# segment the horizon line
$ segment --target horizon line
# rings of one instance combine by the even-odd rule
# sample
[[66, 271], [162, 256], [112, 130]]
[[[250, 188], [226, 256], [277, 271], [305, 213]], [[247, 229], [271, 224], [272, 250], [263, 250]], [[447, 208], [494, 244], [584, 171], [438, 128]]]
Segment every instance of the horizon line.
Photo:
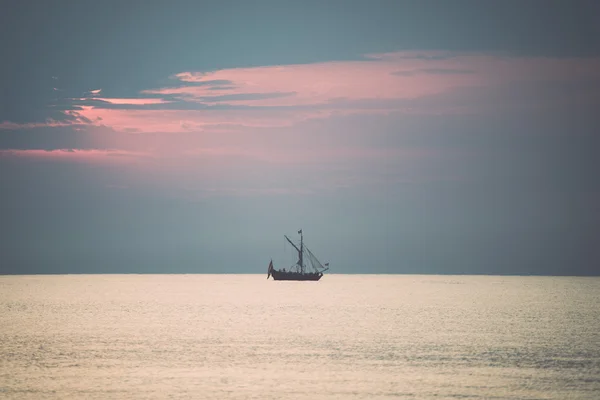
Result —
[[[16, 276], [20, 276], [24, 277], [29, 276], [61, 276], [75, 275], [79, 276], [86, 275], [265, 275], [265, 273], [251, 272], [238, 273], [228, 272], [137, 272], [109, 272], [105, 273], [99, 272], [70, 272], [68, 273], [31, 273], [27, 274], [11, 273], [0, 273], [0, 277]], [[503, 277], [573, 277], [600, 278], [600, 274], [596, 275], [588, 274], [590, 275], [547, 274], [525, 273], [521, 274], [485, 273], [450, 273], [446, 274], [436, 273], [403, 273], [399, 272], [393, 273], [355, 273], [350, 272], [346, 273], [329, 273], [325, 275], [343, 276], [344, 275], [383, 275], [390, 276], [394, 275], [413, 276], [480, 276]]]

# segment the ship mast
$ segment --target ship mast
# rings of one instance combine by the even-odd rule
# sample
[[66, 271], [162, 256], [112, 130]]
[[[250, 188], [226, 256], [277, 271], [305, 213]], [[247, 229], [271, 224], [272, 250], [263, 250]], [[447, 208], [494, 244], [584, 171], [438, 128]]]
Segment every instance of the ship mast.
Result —
[[299, 249], [285, 234], [284, 236], [289, 243], [298, 251], [299, 259], [298, 264], [300, 268], [300, 273], [304, 273], [303, 252], [304, 252], [303, 239], [302, 229], [297, 232], [301, 235], [301, 245]]
[[300, 263], [301, 273], [304, 273], [303, 253], [304, 248], [303, 247], [303, 238], [302, 229], [298, 231], [301, 237], [301, 241], [300, 256]]

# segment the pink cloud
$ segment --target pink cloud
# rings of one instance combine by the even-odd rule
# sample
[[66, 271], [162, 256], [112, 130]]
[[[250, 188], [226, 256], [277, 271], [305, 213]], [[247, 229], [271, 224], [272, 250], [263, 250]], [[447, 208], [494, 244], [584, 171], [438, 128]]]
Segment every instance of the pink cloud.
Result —
[[[209, 109], [183, 110], [150, 110], [104, 109], [85, 105], [80, 115], [102, 125], [121, 131], [154, 132], [182, 132], [217, 131], [228, 125], [229, 130], [263, 127], [288, 127], [307, 120], [354, 114], [376, 114], [383, 115], [400, 112], [414, 114], [452, 114], [494, 109], [498, 104], [486, 104], [486, 96], [466, 104], [456, 105], [451, 95], [456, 90], [477, 88], [488, 91], [493, 96], [497, 88], [513, 85], [517, 89], [523, 84], [600, 78], [600, 59], [555, 59], [510, 57], [497, 55], [402, 52], [367, 56], [365, 60], [227, 69], [204, 72], [183, 72], [175, 75], [178, 86], [144, 90], [142, 94], [177, 96], [180, 101], [218, 107]], [[115, 104], [159, 104], [166, 101], [159, 99], [102, 99]], [[435, 104], [416, 101], [439, 95], [441, 100]], [[511, 101], [505, 101], [510, 108]]]
[[[209, 72], [185, 72], [175, 76], [183, 83], [208, 83], [203, 86], [184, 86], [143, 91], [142, 93], [185, 96], [186, 100], [195, 100], [210, 104], [232, 104], [252, 106], [305, 106], [328, 105], [339, 99], [352, 100], [377, 99], [405, 99], [435, 94], [459, 86], [481, 84], [482, 76], [475, 74], [449, 78], [444, 76], [414, 77], [410, 79], [404, 79], [392, 74], [401, 68], [417, 68], [428, 63], [423, 61], [415, 62], [408, 61], [367, 60], [361, 61], [331, 62], [308, 64], [228, 69]], [[230, 81], [233, 88], [220, 89], [218, 85], [209, 85], [211, 81]], [[280, 93], [291, 94], [282, 97], [260, 98], [259, 95], [267, 96]], [[257, 96], [257, 98], [250, 100], [240, 95]], [[239, 95], [238, 100], [230, 95]]]
[[[27, 124], [1, 123], [0, 129], [16, 129], [46, 126], [65, 126], [83, 123], [108, 127], [116, 131], [144, 133], [154, 132], [169, 133], [203, 132], [224, 133], [259, 128], [282, 128], [297, 125], [308, 120], [322, 119], [355, 114], [386, 115], [392, 113], [440, 115], [482, 112], [492, 112], [500, 107], [540, 107], [552, 100], [541, 96], [524, 98], [518, 94], [522, 85], [551, 83], [600, 78], [600, 58], [576, 59], [559, 59], [504, 56], [500, 54], [480, 54], [437, 52], [401, 52], [367, 55], [363, 60], [225, 69], [205, 72], [187, 71], [175, 75], [177, 86], [143, 90], [141, 94], [170, 96], [190, 105], [184, 109], [156, 107], [152, 109], [102, 108], [102, 106], [82, 105], [79, 111], [66, 111], [75, 121], [48, 121], [43, 123]], [[102, 89], [89, 91], [91, 97], [77, 100], [97, 99], [111, 104], [127, 106], [159, 105], [174, 102], [159, 98], [121, 98], [97, 97]], [[469, 98], [455, 94], [474, 89], [479, 90], [478, 94]], [[510, 95], [500, 98], [496, 94], [500, 90]], [[581, 101], [589, 101], [590, 96], [580, 95]], [[505, 88], [514, 88], [514, 98], [510, 98], [511, 91]]]
[[25, 129], [31, 129], [45, 127], [61, 127], [77, 125], [85, 123], [79, 118], [74, 121], [70, 120], [62, 121], [58, 121], [50, 119], [44, 122], [34, 123], [24, 123], [20, 124], [7, 121], [0, 123], [0, 129], [10, 130]]
[[[426, 114], [428, 119], [438, 114], [494, 112], [505, 109], [548, 106], [553, 100], [539, 94], [539, 84], [600, 79], [600, 59], [553, 59], [508, 57], [496, 55], [402, 52], [367, 56], [364, 60], [217, 70], [205, 72], [183, 72], [176, 75], [177, 86], [144, 90], [141, 95], [162, 95], [169, 99], [96, 97], [101, 90], [91, 91], [89, 97], [81, 99], [77, 110], [66, 111], [71, 120], [24, 124], [2, 122], [0, 129], [30, 129], [42, 127], [82, 126], [93, 134], [93, 147], [131, 149], [127, 150], [0, 150], [0, 156], [75, 162], [140, 165], [136, 180], [164, 186], [166, 192], [191, 192], [192, 196], [225, 195], [306, 194], [359, 186], [385, 187], [391, 183], [410, 183], [425, 179], [449, 179], [447, 165], [460, 164], [463, 154], [455, 154], [453, 149], [436, 150], [403, 146], [383, 136], [401, 135], [410, 129], [413, 114]], [[125, 107], [105, 108], [85, 100], [96, 100]], [[573, 95], [566, 94], [562, 102], [573, 104]], [[580, 103], [597, 99], [583, 94]], [[185, 109], [175, 109], [178, 103], [187, 103]], [[160, 105], [172, 102], [162, 110]]]
[[221, 130], [226, 126], [229, 130], [246, 127], [285, 127], [309, 119], [324, 118], [332, 114], [327, 110], [278, 110], [274, 112], [269, 110], [142, 110], [97, 108], [90, 106], [83, 106], [78, 114], [82, 117], [92, 120], [94, 125], [104, 125], [118, 131], [131, 132], [162, 132], [166, 133], [187, 132], [201, 132], [205, 130]]
[[[506, 109], [548, 106], [550, 99], [540, 94], [538, 84], [600, 79], [600, 60], [520, 58], [491, 55], [404, 52], [367, 56], [365, 60], [294, 65], [228, 69], [205, 72], [182, 72], [176, 76], [178, 86], [146, 90], [140, 94], [167, 95], [169, 100], [158, 98], [127, 98], [95, 97], [100, 91], [92, 91], [90, 97], [81, 100], [98, 100], [125, 107], [104, 108], [83, 103], [78, 110], [66, 111], [71, 120], [27, 124], [1, 123], [0, 129], [76, 126], [93, 132], [93, 148], [122, 148], [130, 150], [2, 150], [0, 156], [76, 162], [140, 165], [141, 180], [156, 181], [179, 188], [189, 186], [199, 193], [226, 194], [268, 194], [332, 190], [363, 185], [386, 185], [392, 182], [411, 182], [429, 177], [442, 179], [446, 172], [442, 166], [456, 161], [459, 156], [446, 149], [442, 155], [430, 149], [402, 148], [399, 144], [384, 148], [385, 140], [372, 138], [383, 131], [400, 135], [409, 127], [412, 114], [426, 114], [427, 118], [440, 114], [495, 112]], [[390, 178], [386, 174], [391, 164], [402, 174]], [[560, 101], [573, 104], [573, 95], [566, 94]], [[174, 109], [179, 102], [187, 102], [186, 107], [195, 109]], [[160, 109], [161, 104], [169, 103], [175, 97], [174, 105]], [[128, 110], [127, 106], [158, 105], [152, 108], [134, 107]], [[580, 102], [590, 101], [585, 95]]]
[[[511, 82], [594, 77], [600, 77], [600, 59], [553, 59], [508, 57], [484, 55], [458, 55], [454, 57], [436, 59], [438, 52], [427, 53], [430, 58], [419, 57], [419, 53], [394, 53], [370, 56], [367, 60], [227, 69], [208, 72], [183, 72], [174, 76], [185, 85], [142, 91], [149, 94], [180, 95], [187, 100], [198, 101], [209, 104], [231, 104], [251, 106], [301, 106], [334, 105], [340, 99], [353, 101], [364, 100], [382, 100], [411, 99], [443, 93], [456, 88], [491, 85]], [[211, 82], [229, 81], [230, 85], [225, 88]], [[274, 94], [288, 94], [281, 97], [267, 97]], [[246, 97], [255, 95], [254, 100]], [[195, 85], [185, 86], [187, 82]]]
[[[107, 102], [111, 104], [126, 105], [140, 105], [161, 104], [166, 104], [171, 102], [158, 98], [98, 98], [96, 97], [93, 99]], [[80, 100], [85, 100], [84, 98]]]
[[150, 154], [120, 150], [96, 150], [68, 149], [45, 150], [33, 149], [21, 150], [11, 149], [9, 150], [0, 150], [0, 157], [27, 158], [52, 161], [70, 161], [92, 163], [129, 163], [141, 157], [148, 157]]

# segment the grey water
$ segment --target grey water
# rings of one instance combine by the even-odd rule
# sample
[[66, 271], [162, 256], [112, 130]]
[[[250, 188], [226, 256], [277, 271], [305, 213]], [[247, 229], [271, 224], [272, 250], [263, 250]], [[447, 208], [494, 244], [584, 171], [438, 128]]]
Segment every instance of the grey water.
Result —
[[275, 282], [262, 275], [98, 275], [0, 276], [0, 398], [13, 399], [201, 398], [214, 399], [459, 399], [470, 398], [503, 399], [600, 399], [600, 278], [397, 275], [326, 275], [318, 282]]

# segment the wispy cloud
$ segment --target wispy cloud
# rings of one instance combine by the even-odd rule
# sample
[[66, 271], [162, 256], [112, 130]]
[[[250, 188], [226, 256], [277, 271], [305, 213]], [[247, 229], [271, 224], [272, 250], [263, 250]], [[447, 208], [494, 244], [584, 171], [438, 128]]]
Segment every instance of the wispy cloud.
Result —
[[[110, 96], [101, 89], [90, 90], [87, 97], [67, 99], [65, 116], [71, 116], [69, 121], [50, 121], [36, 125], [21, 125], [4, 122], [0, 129], [33, 128], [37, 126], [56, 126], [80, 123], [108, 127], [119, 132], [223, 132], [224, 130], [292, 126], [307, 120], [357, 114], [418, 113], [436, 115], [446, 113], [472, 113], [498, 106], [496, 93], [513, 87], [515, 93], [523, 86], [542, 88], [549, 83], [594, 80], [600, 80], [600, 59], [556, 59], [508, 56], [495, 54], [455, 53], [449, 52], [398, 52], [366, 55], [363, 60], [224, 69], [212, 71], [185, 71], [172, 76], [173, 85], [143, 90], [135, 97]], [[530, 100], [532, 106], [540, 107], [554, 100], [544, 95]], [[479, 91], [479, 95], [468, 102], [458, 96], [466, 90]], [[515, 100], [523, 104], [523, 99], [516, 94], [514, 99], [506, 98], [503, 105], [507, 109]]]
[[[101, 101], [111, 104], [124, 105], [140, 105], [161, 104], [166, 104], [171, 102], [169, 101], [158, 98], [94, 98], [94, 100]], [[82, 98], [81, 101], [87, 100], [86, 98]]]
[[[228, 69], [209, 72], [186, 72], [175, 75], [180, 83], [191, 83], [188, 85], [146, 90], [142, 93], [157, 95], [176, 95], [185, 97], [189, 101], [197, 101], [210, 104], [233, 104], [251, 106], [294, 106], [330, 106], [338, 99], [360, 100], [369, 99], [389, 99], [410, 98], [438, 93], [453, 87], [478, 83], [477, 76], [460, 77], [454, 80], [446, 79], [432, 82], [424, 78], [418, 78], [408, 82], [400, 82], [392, 74], [402, 64], [417, 66], [432, 62], [419, 60], [415, 61], [398, 59], [386, 60], [375, 60], [339, 62]], [[200, 85], [198, 84], [216, 81], [229, 81], [232, 88], [218, 90], [212, 85]], [[284, 93], [289, 95], [275, 97], [270, 94]], [[250, 100], [240, 95], [251, 96]], [[229, 96], [221, 98], [217, 96]]]
[[[1, 156], [71, 162], [141, 164], [146, 175], [158, 180], [177, 183], [180, 187], [190, 185], [200, 192], [243, 193], [285, 193], [290, 190], [321, 191], [360, 185], [385, 185], [391, 182], [411, 182], [427, 179], [449, 179], [466, 172], [459, 167], [464, 163], [455, 148], [431, 145], [446, 139], [420, 140], [433, 129], [440, 138], [456, 117], [486, 114], [486, 118], [511, 113], [591, 107], [597, 101], [600, 78], [600, 59], [546, 59], [484, 54], [426, 53], [404, 52], [364, 56], [363, 60], [182, 72], [172, 77], [171, 84], [120, 97], [98, 88], [81, 97], [62, 99], [54, 105], [65, 118], [22, 124], [6, 121], [0, 124]], [[454, 165], [456, 169], [451, 177], [444, 176], [445, 165]], [[395, 177], [384, 176], [390, 165], [400, 171]], [[294, 186], [287, 184], [292, 171], [297, 180]], [[35, 139], [37, 146], [26, 146]]]
[[[273, 127], [290, 126], [309, 119], [355, 114], [383, 114], [393, 112], [436, 114], [457, 112], [452, 97], [452, 92], [466, 89], [479, 88], [482, 92], [480, 98], [470, 104], [462, 104], [466, 112], [475, 112], [486, 103], [485, 91], [493, 96], [496, 89], [525, 84], [600, 78], [600, 59], [552, 59], [524, 58], [482, 54], [422, 53], [406, 53], [402, 52], [368, 56], [364, 60], [227, 69], [204, 72], [187, 71], [174, 75], [175, 84], [167, 87], [143, 90], [139, 95], [148, 97], [132, 100], [102, 97], [107, 104], [152, 105], [158, 108], [145, 112], [124, 108], [119, 111], [100, 105], [82, 106], [81, 115], [97, 124], [104, 124], [118, 130], [144, 132], [204, 130], [224, 124], [241, 127]], [[546, 99], [540, 98], [535, 102], [543, 104]], [[190, 109], [190, 104], [197, 104], [197, 109]], [[422, 99], [435, 98], [437, 102]]]
[[92, 122], [82, 115], [74, 111], [69, 111], [64, 114], [66, 118], [62, 120], [57, 120], [49, 119], [43, 122], [21, 123], [16, 123], [8, 121], [3, 121], [0, 125], [0, 130], [12, 130], [33, 129], [37, 128], [60, 127], [73, 127], [79, 125], [87, 125]]
[[76, 149], [35, 150], [31, 149], [20, 150], [9, 149], [7, 150], [0, 150], [0, 157], [11, 158], [27, 158], [40, 160], [57, 161], [61, 161], [93, 163], [129, 163], [141, 157], [148, 157], [150, 154], [121, 150], [102, 150], [92, 149], [88, 150]]
[[421, 68], [423, 69], [409, 70], [405, 70], [393, 72], [392, 75], [403, 76], [414, 76], [419, 74], [436, 75], [453, 75], [472, 74], [476, 72], [474, 70], [464, 69], [440, 68]]

